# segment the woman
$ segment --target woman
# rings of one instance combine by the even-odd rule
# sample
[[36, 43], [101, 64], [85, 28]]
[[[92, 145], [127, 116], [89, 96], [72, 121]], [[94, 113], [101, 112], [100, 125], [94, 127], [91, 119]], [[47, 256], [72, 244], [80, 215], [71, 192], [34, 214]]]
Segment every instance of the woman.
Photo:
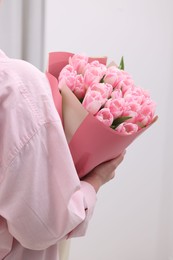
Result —
[[98, 166], [81, 181], [78, 177], [67, 144], [59, 116], [54, 105], [49, 84], [45, 74], [41, 72], [33, 66], [25, 61], [12, 59], [9, 58], [0, 50], [0, 259], [11, 260], [50, 260], [59, 259], [59, 248], [60, 242], [75, 236], [84, 236], [89, 222], [92, 216], [96, 200], [96, 194], [101, 186], [113, 178], [115, 173], [114, 171], [123, 159], [124, 153], [117, 158], [108, 162]]

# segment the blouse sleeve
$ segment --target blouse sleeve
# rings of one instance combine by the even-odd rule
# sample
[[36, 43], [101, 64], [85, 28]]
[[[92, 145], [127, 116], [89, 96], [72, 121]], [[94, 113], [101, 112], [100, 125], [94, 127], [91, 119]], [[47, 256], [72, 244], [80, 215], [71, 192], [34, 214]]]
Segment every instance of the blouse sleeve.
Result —
[[0, 216], [6, 221], [9, 233], [11, 235], [19, 241], [22, 246], [29, 249], [38, 250], [45, 249], [64, 238], [84, 235], [95, 206], [96, 198], [96, 194], [94, 189], [89, 183], [80, 181], [76, 172], [64, 133], [61, 122], [53, 103], [50, 88], [46, 77], [34, 67], [26, 62], [6, 59], [1, 63], [0, 78], [0, 175]]
[[6, 170], [4, 178], [1, 184], [0, 195], [0, 213], [7, 221], [9, 231], [24, 247], [35, 250], [44, 249], [54, 244], [59, 240], [65, 237], [80, 236], [84, 235], [86, 231], [88, 223], [93, 213], [96, 199], [96, 195], [92, 186], [85, 182], [80, 182], [74, 167], [67, 145], [66, 145], [60, 121], [44, 124], [26, 144], [22, 148], [18, 155], [14, 159]]

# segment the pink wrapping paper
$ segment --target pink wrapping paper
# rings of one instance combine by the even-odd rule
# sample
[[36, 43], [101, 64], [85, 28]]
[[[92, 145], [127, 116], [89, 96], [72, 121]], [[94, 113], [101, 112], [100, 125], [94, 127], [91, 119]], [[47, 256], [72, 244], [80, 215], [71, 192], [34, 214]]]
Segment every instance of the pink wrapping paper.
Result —
[[[61, 91], [61, 95], [58, 89], [58, 84], [57, 80], [60, 72], [63, 67], [68, 63], [68, 58], [73, 55], [72, 53], [60, 52], [54, 52], [49, 54], [49, 60], [47, 76], [49, 80], [55, 105], [62, 119], [64, 129], [71, 153], [77, 172], [80, 178], [84, 176], [100, 163], [107, 161], [116, 157], [123, 151], [141, 134], [149, 128], [152, 124], [146, 127], [134, 134], [125, 136], [106, 126], [98, 120], [92, 115], [87, 112], [79, 101], [67, 86], [64, 86]], [[105, 57], [97, 59], [102, 63], [106, 64], [107, 59]], [[155, 117], [153, 121], [154, 123], [156, 121], [157, 117]], [[95, 60], [95, 58], [90, 58], [90, 60]]]

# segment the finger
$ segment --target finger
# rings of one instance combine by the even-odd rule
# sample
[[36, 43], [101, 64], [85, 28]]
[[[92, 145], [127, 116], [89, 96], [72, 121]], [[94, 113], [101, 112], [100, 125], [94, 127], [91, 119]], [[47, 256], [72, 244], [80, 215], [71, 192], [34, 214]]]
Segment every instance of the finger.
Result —
[[112, 161], [116, 168], [123, 160], [126, 152], [125, 150], [124, 152], [119, 155], [119, 156], [112, 160]]

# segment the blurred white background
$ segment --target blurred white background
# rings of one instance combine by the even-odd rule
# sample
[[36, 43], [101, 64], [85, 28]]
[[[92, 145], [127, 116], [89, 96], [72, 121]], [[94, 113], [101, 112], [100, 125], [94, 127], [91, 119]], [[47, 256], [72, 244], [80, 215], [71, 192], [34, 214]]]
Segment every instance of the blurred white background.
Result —
[[4, 49], [9, 56], [26, 59], [44, 71], [46, 68], [48, 52], [53, 51], [65, 51], [77, 53], [85, 53], [91, 56], [108, 56], [110, 60], [114, 60], [118, 63], [123, 54], [125, 61], [126, 69], [133, 77], [137, 84], [148, 90], [157, 104], [157, 112], [160, 120], [135, 141], [127, 150], [125, 161], [117, 171], [116, 178], [105, 186], [98, 194], [97, 206], [86, 236], [82, 238], [72, 239], [70, 260], [173, 260], [173, 151], [173, 139], [172, 135], [173, 123], [172, 117], [173, 79], [173, 0], [99, 0], [89, 0], [85, 1], [75, 0], [47, 0], [43, 1], [25, 0], [5, 0], [0, 12], [0, 48]]

